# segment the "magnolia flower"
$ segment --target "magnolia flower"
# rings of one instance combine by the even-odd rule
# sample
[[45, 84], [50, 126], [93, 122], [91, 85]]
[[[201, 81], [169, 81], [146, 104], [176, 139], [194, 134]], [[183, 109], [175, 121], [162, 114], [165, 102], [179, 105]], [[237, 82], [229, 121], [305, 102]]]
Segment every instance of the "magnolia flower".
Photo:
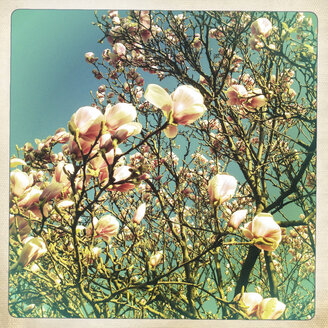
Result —
[[248, 93], [244, 86], [240, 85], [233, 85], [229, 87], [226, 93], [227, 97], [229, 98], [227, 102], [228, 105], [241, 105], [246, 99], [248, 95]]
[[109, 105], [107, 105], [105, 112], [105, 122], [110, 132], [114, 131], [123, 125], [131, 122], [136, 118], [137, 114], [135, 107], [133, 105], [125, 103], [119, 103], [113, 106]]
[[137, 223], [137, 225], [138, 223], [139, 225], [142, 220], [145, 214], [146, 210], [146, 204], [144, 203], [142, 203], [137, 209], [135, 213], [133, 218], [133, 222]]
[[125, 55], [126, 53], [126, 47], [121, 43], [115, 43], [113, 47], [113, 52], [120, 57]]
[[69, 163], [65, 164], [65, 163], [66, 162], [62, 161], [58, 163], [55, 169], [54, 180], [57, 182], [63, 183], [65, 186], [70, 184], [69, 175], [74, 173], [74, 168], [73, 164]]
[[28, 174], [17, 169], [16, 170], [10, 173], [11, 191], [15, 196], [21, 196], [29, 186], [31, 186], [33, 182], [33, 177], [28, 175]]
[[78, 130], [78, 135], [86, 141], [93, 142], [99, 134], [101, 130], [104, 118], [101, 112], [95, 107], [86, 106], [80, 108], [73, 114], [69, 123], [69, 129], [72, 134], [75, 134]]
[[89, 63], [91, 64], [96, 62], [98, 59], [93, 52], [89, 52], [85, 53], [85, 60]]
[[208, 185], [208, 189], [210, 200], [212, 203], [216, 203], [219, 205], [231, 199], [235, 192], [235, 190], [237, 186], [237, 182], [236, 178], [230, 175], [222, 174], [217, 174], [210, 180]]
[[238, 210], [232, 214], [228, 224], [228, 226], [234, 227], [232, 228], [237, 229], [243, 220], [245, 220], [247, 214], [247, 210], [245, 209], [243, 210]]
[[159, 108], [164, 112], [165, 116], [170, 119], [170, 115], [172, 115], [172, 125], [176, 124], [187, 125], [191, 124], [203, 115], [206, 110], [203, 97], [199, 91], [193, 87], [188, 85], [179, 86], [170, 96], [162, 87], [154, 84], [150, 84], [147, 88], [144, 96], [150, 103]]
[[135, 188], [135, 184], [131, 182], [127, 181], [131, 176], [132, 172], [131, 171], [131, 167], [129, 166], [120, 166], [114, 170], [113, 176], [114, 180], [114, 184], [111, 189], [118, 191], [125, 192]]
[[36, 186], [34, 186], [28, 190], [24, 195], [24, 196], [18, 203], [18, 205], [25, 208], [29, 208], [36, 203], [39, 202], [40, 195], [42, 194], [42, 190], [38, 187]]
[[102, 249], [98, 247], [93, 247], [91, 250], [87, 249], [85, 259], [84, 259], [87, 264], [92, 264], [94, 260], [98, 259], [99, 258], [102, 251]]
[[257, 317], [260, 319], [278, 319], [283, 313], [285, 311], [286, 305], [278, 300], [277, 298], [265, 298], [258, 306], [257, 313]]
[[272, 215], [268, 213], [261, 213], [254, 217], [253, 221], [248, 223], [243, 230], [244, 235], [251, 240], [256, 239], [255, 246], [260, 249], [268, 251], [274, 251], [278, 246], [281, 240], [281, 229], [279, 225], [275, 222]]
[[240, 307], [243, 309], [246, 314], [250, 316], [256, 312], [258, 308], [258, 305], [262, 302], [263, 298], [260, 294], [253, 292], [249, 292], [251, 293], [243, 293], [242, 297], [241, 294], [236, 295], [234, 299], [235, 302], [239, 302]]
[[251, 24], [251, 31], [254, 36], [258, 36], [261, 35], [265, 37], [265, 38], [269, 36], [272, 30], [272, 26], [271, 22], [267, 19], [265, 18], [260, 18]]
[[[110, 215], [105, 215], [99, 220], [96, 218], [93, 219], [93, 223], [95, 234], [95, 238], [101, 238], [107, 242], [109, 242], [113, 236], [116, 236], [119, 230], [119, 223], [116, 218]], [[90, 224], [87, 229], [86, 232], [87, 235], [91, 235], [92, 231], [92, 225]]]
[[[79, 138], [79, 142], [81, 149], [81, 151], [78, 145], [74, 140], [74, 136], [70, 136], [68, 144], [68, 149], [70, 153], [76, 155], [77, 158], [81, 158], [81, 155], [83, 154], [86, 155], [90, 151], [92, 146], [92, 142], [87, 141], [83, 140], [85, 139]], [[82, 154], [80, 153], [82, 152]]]
[[244, 106], [249, 110], [251, 110], [261, 107], [265, 105], [267, 101], [266, 97], [263, 95], [261, 89], [257, 88], [254, 88], [250, 94], [249, 92], [248, 98], [246, 102], [244, 102]]
[[15, 266], [20, 266], [24, 267], [30, 263], [37, 260], [38, 259], [44, 255], [47, 251], [46, 245], [45, 244], [41, 237], [32, 237], [27, 239], [23, 247], [18, 260]]
[[160, 251], [156, 253], [151, 255], [150, 259], [149, 260], [149, 265], [154, 269], [160, 262], [163, 256], [163, 251]]

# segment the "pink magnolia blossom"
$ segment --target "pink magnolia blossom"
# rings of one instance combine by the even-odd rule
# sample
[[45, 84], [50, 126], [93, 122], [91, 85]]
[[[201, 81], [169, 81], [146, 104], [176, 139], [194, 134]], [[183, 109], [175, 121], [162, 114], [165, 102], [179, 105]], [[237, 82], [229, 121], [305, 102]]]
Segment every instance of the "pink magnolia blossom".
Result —
[[114, 170], [113, 179], [114, 177], [114, 184], [111, 189], [122, 192], [125, 192], [135, 188], [135, 184], [127, 180], [131, 177], [132, 172], [131, 171], [131, 167], [127, 166], [120, 166]]
[[234, 298], [234, 301], [239, 303], [246, 314], [250, 316], [256, 313], [259, 304], [262, 302], [263, 298], [260, 294], [253, 292], [249, 292], [251, 293], [243, 293], [243, 295], [239, 294]]
[[141, 31], [140, 34], [141, 37], [144, 43], [147, 43], [149, 39], [150, 40], [152, 38], [152, 34], [150, 30], [149, 29], [145, 29]]
[[256, 239], [262, 239], [255, 243], [255, 247], [268, 251], [274, 251], [278, 246], [281, 240], [281, 229], [279, 225], [275, 222], [272, 215], [268, 213], [260, 213], [254, 217], [253, 221], [246, 224], [243, 230], [244, 235], [251, 240]]
[[248, 95], [248, 93], [244, 86], [240, 85], [233, 85], [229, 87], [226, 93], [227, 97], [229, 98], [227, 102], [228, 105], [240, 105], [244, 102], [245, 102]]
[[[109, 242], [113, 236], [116, 236], [119, 230], [119, 223], [117, 219], [114, 216], [110, 215], [105, 215], [99, 219], [95, 218], [93, 220], [93, 226], [95, 234], [95, 238], [101, 238], [107, 242]], [[91, 235], [92, 233], [92, 225], [90, 224], [86, 230], [86, 235]]]
[[254, 88], [250, 94], [249, 92], [248, 99], [243, 104], [247, 109], [252, 111], [253, 110], [261, 107], [265, 105], [267, 101], [266, 97], [263, 95], [261, 89], [257, 88]]
[[245, 219], [247, 214], [247, 210], [245, 209], [243, 210], [238, 210], [232, 214], [228, 224], [228, 226], [234, 227], [232, 228], [237, 229], [240, 225]]
[[257, 313], [257, 317], [260, 319], [278, 319], [283, 313], [285, 311], [286, 305], [278, 300], [277, 298], [265, 298], [258, 306]]
[[64, 184], [65, 186], [70, 185], [69, 175], [74, 173], [74, 168], [73, 164], [69, 163], [65, 163], [64, 161], [60, 161], [57, 165], [55, 169], [55, 172], [54, 177], [56, 182], [59, 182]]
[[149, 11], [147, 10], [142, 10], [140, 11], [135, 13], [138, 15], [139, 15], [139, 21], [142, 26], [147, 29], [151, 28], [150, 27], [150, 19]]
[[131, 136], [132, 136], [136, 135], [140, 133], [142, 129], [142, 125], [140, 123], [136, 122], [132, 122], [119, 126], [121, 127], [117, 128], [113, 136], [113, 139], [115, 139], [120, 143], [124, 141]]
[[87, 264], [92, 264], [94, 261], [95, 260], [99, 258], [102, 251], [102, 249], [98, 247], [94, 247], [90, 250], [88, 249], [86, 253], [85, 259], [84, 259]]
[[258, 36], [261, 35], [265, 37], [265, 38], [269, 36], [272, 30], [272, 25], [270, 21], [266, 18], [260, 18], [251, 24], [251, 31], [254, 36]]
[[119, 103], [113, 106], [109, 105], [106, 107], [105, 114], [106, 125], [108, 128], [110, 132], [114, 131], [124, 124], [130, 123], [136, 118], [137, 114], [135, 107], [133, 105], [125, 103]]
[[69, 123], [69, 127], [72, 134], [78, 131], [79, 137], [83, 138], [84, 140], [89, 142], [93, 142], [100, 133], [102, 127], [102, 123], [104, 118], [101, 112], [95, 107], [86, 106], [80, 108], [73, 114]]
[[85, 53], [85, 59], [88, 63], [92, 64], [96, 62], [98, 59], [93, 52], [89, 52]]
[[118, 42], [119, 43], [115, 43], [113, 47], [113, 51], [117, 56], [121, 57], [125, 55], [126, 53], [126, 48], [123, 44]]
[[37, 186], [34, 186], [29, 189], [26, 192], [23, 196], [23, 197], [18, 203], [18, 205], [24, 208], [29, 208], [33, 206], [34, 204], [39, 202], [40, 195], [42, 194], [42, 190]]
[[44, 255], [47, 251], [46, 245], [42, 239], [41, 237], [36, 237], [32, 238], [33, 237], [26, 239], [25, 243], [23, 247], [16, 265], [23, 267], [27, 266], [31, 262], [35, 261]]
[[237, 186], [237, 182], [236, 178], [230, 175], [222, 174], [217, 174], [210, 180], [208, 185], [208, 189], [210, 200], [212, 203], [216, 203], [220, 205], [225, 202], [232, 198], [235, 192], [235, 190]]
[[10, 184], [11, 192], [16, 196], [22, 196], [25, 191], [28, 187], [32, 185], [33, 181], [33, 177], [28, 175], [28, 174], [17, 169], [16, 170], [10, 173], [10, 180], [11, 186]]
[[133, 222], [137, 223], [137, 225], [138, 223], [139, 225], [142, 220], [145, 214], [146, 210], [146, 204], [144, 203], [142, 203], [137, 209], [135, 213], [133, 218]]
[[168, 118], [171, 112], [172, 112], [173, 123], [178, 124], [184, 125], [188, 125], [194, 122], [203, 115], [206, 110], [203, 97], [199, 91], [193, 87], [188, 85], [179, 86], [170, 96], [162, 87], [154, 84], [150, 84], [145, 92], [144, 97], [152, 104], [157, 107], [161, 109]]

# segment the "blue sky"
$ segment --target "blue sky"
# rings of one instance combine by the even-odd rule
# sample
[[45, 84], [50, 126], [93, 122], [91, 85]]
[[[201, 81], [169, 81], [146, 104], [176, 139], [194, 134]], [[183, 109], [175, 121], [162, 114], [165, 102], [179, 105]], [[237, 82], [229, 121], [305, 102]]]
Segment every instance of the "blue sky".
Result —
[[10, 150], [13, 155], [15, 151], [16, 144], [21, 147], [28, 141], [34, 143], [35, 138], [42, 139], [55, 132], [58, 127], [66, 127], [71, 116], [79, 107], [92, 104], [90, 90], [96, 90], [101, 83], [93, 77], [91, 66], [85, 62], [84, 56], [85, 52], [93, 51], [97, 54], [101, 54], [102, 50], [107, 47], [106, 42], [102, 45], [96, 42], [102, 37], [100, 30], [91, 24], [94, 19], [94, 12], [89, 10], [16, 10], [12, 15], [11, 78], [11, 116], [10, 120], [11, 128]]

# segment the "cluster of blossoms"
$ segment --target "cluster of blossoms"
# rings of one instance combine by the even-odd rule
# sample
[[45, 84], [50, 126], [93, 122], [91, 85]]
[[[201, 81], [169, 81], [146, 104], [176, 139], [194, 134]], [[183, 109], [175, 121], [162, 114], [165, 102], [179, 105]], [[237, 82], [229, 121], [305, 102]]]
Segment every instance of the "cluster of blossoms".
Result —
[[[271, 34], [272, 30], [272, 25], [270, 21], [266, 18], [260, 18], [251, 24], [251, 31], [252, 35], [250, 39], [249, 38], [249, 43], [252, 49], [255, 50], [259, 50], [265, 46], [261, 40], [262, 38], [265, 39]], [[275, 47], [273, 46], [268, 46], [271, 47]]]
[[[268, 213], [260, 213], [254, 217], [252, 221], [246, 224], [242, 230], [245, 236], [252, 241], [257, 248], [269, 251], [274, 251], [278, 246], [281, 240], [281, 228], [274, 220], [272, 215]], [[219, 206], [232, 198], [235, 192], [237, 185], [237, 181], [235, 177], [225, 174], [216, 174], [209, 182], [208, 187], [209, 197], [214, 206]], [[228, 225], [236, 230], [246, 218], [247, 214], [247, 210], [239, 209], [232, 214], [229, 221]]]
[[[31, 172], [27, 173], [17, 169], [11, 173], [11, 193], [14, 204], [13, 209], [21, 215], [11, 217], [11, 230], [13, 234], [18, 232], [24, 242], [32, 230], [26, 219], [32, 216], [36, 221], [49, 216], [57, 217], [56, 211], [70, 208], [74, 205], [73, 196], [75, 192], [85, 190], [92, 179], [104, 190], [111, 191], [128, 192], [150, 176], [146, 173], [141, 173], [136, 169], [141, 167], [143, 172], [151, 170], [157, 166], [155, 158], [151, 161], [145, 156], [131, 155], [131, 164], [127, 165], [119, 145], [127, 141], [129, 137], [139, 134], [142, 128], [141, 124], [135, 121], [137, 114], [135, 107], [126, 103], [119, 103], [113, 106], [108, 104], [103, 114], [97, 107], [82, 107], [73, 114], [69, 122], [69, 128], [70, 134], [63, 130], [57, 131], [56, 135], [39, 144], [37, 152], [45, 151], [58, 142], [63, 143], [63, 153], [51, 154], [50, 162], [53, 166], [50, 175], [50, 182], [44, 182], [45, 176], [36, 177], [37, 173]], [[203, 98], [197, 90], [189, 86], [180, 86], [170, 97], [162, 87], [155, 85], [150, 85], [147, 90], [147, 99], [162, 109], [168, 121], [165, 133], [171, 137], [170, 131], [178, 124], [187, 125], [192, 123], [203, 114], [206, 109], [203, 103]], [[119, 228], [119, 222], [112, 216], [105, 215], [99, 220], [95, 217], [86, 230], [86, 236], [92, 236], [110, 242], [112, 236], [117, 235]], [[133, 222], [140, 223], [145, 213], [145, 203], [136, 211]], [[66, 161], [69, 156], [75, 162], [86, 162], [86, 170], [82, 171], [75, 165]], [[14, 158], [11, 166], [26, 165], [24, 161]], [[168, 158], [161, 161], [178, 162], [177, 156], [168, 154]], [[148, 149], [144, 148], [144, 155], [147, 154]], [[29, 148], [29, 155], [34, 152]], [[30, 263], [29, 259], [26, 264]]]
[[227, 105], [234, 105], [241, 106], [248, 111], [253, 112], [259, 108], [265, 106], [267, 102], [267, 98], [263, 95], [262, 90], [258, 88], [254, 88], [249, 91], [242, 85], [234, 84], [227, 89], [226, 94], [228, 98]]
[[276, 298], [267, 298], [263, 299], [263, 298], [260, 294], [253, 292], [238, 294], [234, 299], [235, 302], [238, 302], [238, 306], [249, 316], [255, 316], [259, 319], [277, 319], [284, 313], [286, 306], [285, 304], [281, 302]]

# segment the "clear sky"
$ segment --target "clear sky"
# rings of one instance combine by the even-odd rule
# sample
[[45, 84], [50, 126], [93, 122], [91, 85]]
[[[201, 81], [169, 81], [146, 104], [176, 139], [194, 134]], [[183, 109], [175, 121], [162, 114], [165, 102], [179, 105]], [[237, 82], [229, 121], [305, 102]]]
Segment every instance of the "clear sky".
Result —
[[107, 41], [102, 45], [96, 42], [103, 36], [101, 32], [97, 27], [92, 25], [94, 18], [94, 12], [87, 10], [16, 10], [12, 15], [11, 78], [11, 133], [10, 148], [11, 154], [16, 153], [15, 149], [16, 143], [21, 147], [28, 141], [34, 143], [35, 138], [43, 139], [52, 134], [60, 127], [67, 127], [67, 123], [72, 115], [79, 107], [92, 104], [90, 90], [95, 91], [101, 82], [96, 80], [91, 72], [93, 67], [85, 62], [84, 54], [89, 51], [93, 51], [99, 56], [107, 45]]

